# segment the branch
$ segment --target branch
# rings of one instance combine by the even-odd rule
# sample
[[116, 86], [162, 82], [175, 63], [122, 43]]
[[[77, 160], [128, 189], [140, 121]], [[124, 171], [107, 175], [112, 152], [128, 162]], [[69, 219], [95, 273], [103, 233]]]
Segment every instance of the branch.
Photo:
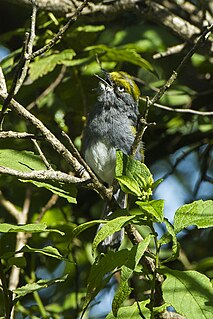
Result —
[[[168, 28], [172, 32], [183, 40], [189, 43], [193, 43], [193, 37], [201, 33], [203, 31], [192, 22], [191, 23], [155, 1], [145, 0], [146, 1], [130, 0], [121, 0], [117, 1], [109, 1], [94, 3], [90, 1], [88, 7], [84, 10], [83, 14], [89, 21], [102, 23], [108, 21], [117, 20], [119, 16], [122, 16], [126, 13], [132, 12], [133, 14], [146, 20], [148, 20]], [[37, 0], [37, 3], [40, 10], [50, 11], [59, 16], [65, 16], [70, 17], [83, 2], [76, 0], [68, 1], [70, 0]], [[29, 5], [29, 0], [8, 0], [9, 2], [13, 2], [25, 5]]]
[[7, 88], [5, 79], [1, 66], [0, 67], [0, 92], [7, 93]]
[[30, 61], [29, 62], [28, 57], [32, 55], [34, 39], [35, 37], [35, 25], [37, 9], [35, 0], [31, 0], [32, 5], [32, 9], [31, 24], [30, 33], [26, 32], [25, 35], [25, 39], [23, 45], [22, 53], [20, 58], [16, 66], [15, 70], [15, 74], [9, 93], [7, 97], [4, 101], [1, 112], [0, 113], [0, 127], [2, 127], [2, 123], [4, 118], [4, 115], [10, 102], [15, 95], [17, 94], [23, 83], [27, 73]]
[[25, 132], [6, 131], [1, 131], [0, 134], [0, 139], [11, 138], [16, 138], [20, 139], [24, 138], [29, 139], [42, 139], [42, 136], [37, 136], [33, 134]]
[[81, 184], [83, 183], [88, 180], [84, 178], [80, 178], [73, 176], [69, 175], [60, 171], [48, 170], [41, 170], [28, 172], [24, 172], [5, 167], [1, 166], [0, 167], [0, 174], [4, 174], [18, 177], [19, 178], [25, 180], [33, 180], [42, 182], [49, 181], [56, 181], [60, 182], [76, 184]]
[[[31, 200], [31, 190], [28, 188], [26, 192], [25, 200], [23, 206], [22, 212], [19, 213], [17, 221], [17, 224], [22, 224], [22, 225], [27, 223], [29, 211]], [[21, 268], [14, 265], [13, 266], [10, 274], [9, 281], [9, 290], [13, 291], [18, 287], [20, 276]], [[25, 245], [27, 241], [28, 237], [29, 234], [22, 232], [18, 232], [16, 236], [16, 246], [15, 251], [20, 251]], [[14, 303], [13, 306], [11, 313], [11, 319], [15, 318], [15, 312]], [[16, 254], [16, 257], [23, 257], [24, 253], [20, 252]]]
[[12, 215], [16, 220], [16, 222], [20, 213], [14, 205], [3, 196], [2, 191], [0, 191], [0, 205], [1, 205], [6, 209], [8, 213]]
[[80, 14], [87, 4], [88, 2], [88, 0], [84, 0], [83, 3], [82, 2], [76, 10], [75, 8], [75, 13], [71, 15], [71, 17], [68, 21], [49, 42], [45, 46], [29, 55], [28, 58], [30, 60], [34, 59], [35, 57], [40, 55], [44, 53], [54, 46], [62, 37], [65, 32], [67, 31], [71, 24], [71, 22], [74, 23], [77, 19]]
[[[191, 109], [186, 109], [188, 108], [183, 109], [179, 108], [173, 108], [163, 105], [156, 103], [154, 103], [153, 106], [158, 108], [163, 109], [167, 111], [175, 112], [180, 113], [187, 113], [203, 116], [213, 116], [213, 111], [199, 111]], [[143, 101], [146, 101], [145, 98], [139, 98]]]

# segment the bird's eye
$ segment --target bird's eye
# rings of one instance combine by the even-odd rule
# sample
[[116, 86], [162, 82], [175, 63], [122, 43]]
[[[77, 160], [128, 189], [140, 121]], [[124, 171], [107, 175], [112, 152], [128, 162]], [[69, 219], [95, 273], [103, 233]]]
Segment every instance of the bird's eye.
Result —
[[125, 88], [121, 86], [118, 86], [117, 89], [119, 92], [124, 92], [125, 90]]

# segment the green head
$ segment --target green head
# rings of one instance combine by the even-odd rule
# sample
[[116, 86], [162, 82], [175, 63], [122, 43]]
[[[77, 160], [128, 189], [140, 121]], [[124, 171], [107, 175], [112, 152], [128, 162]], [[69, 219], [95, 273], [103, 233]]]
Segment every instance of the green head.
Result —
[[107, 74], [107, 79], [110, 83], [112, 85], [117, 88], [119, 88], [120, 92], [122, 90], [125, 92], [130, 94], [136, 102], [138, 102], [140, 95], [140, 91], [138, 87], [132, 78], [128, 73], [121, 71], [119, 72], [112, 72]]

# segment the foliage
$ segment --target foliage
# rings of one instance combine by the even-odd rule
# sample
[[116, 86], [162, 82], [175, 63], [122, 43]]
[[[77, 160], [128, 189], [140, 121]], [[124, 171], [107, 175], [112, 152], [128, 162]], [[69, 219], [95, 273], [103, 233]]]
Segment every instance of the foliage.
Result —
[[[1, 280], [0, 301], [0, 317], [10, 318], [11, 309], [14, 305], [14, 318], [92, 318], [92, 311], [100, 300], [100, 293], [116, 280], [116, 291], [112, 299], [111, 311], [95, 314], [95, 318], [147, 318], [163, 318], [166, 311], [174, 311], [188, 319], [209, 319], [213, 317], [212, 290], [212, 228], [213, 223], [212, 178], [212, 117], [204, 114], [200, 116], [194, 113], [169, 112], [152, 105], [147, 111], [145, 96], [152, 98], [181, 62], [188, 49], [154, 59], [155, 55], [179, 44], [180, 39], [163, 27], [147, 21], [142, 21], [129, 11], [125, 23], [120, 19], [109, 22], [90, 21], [85, 15], [79, 18], [48, 51], [30, 61], [26, 79], [14, 98], [41, 121], [72, 153], [73, 147], [60, 132], [65, 131], [72, 140], [76, 149], [80, 150], [82, 133], [86, 118], [96, 99], [98, 93], [93, 91], [98, 82], [94, 74], [101, 74], [100, 66], [108, 70], [124, 70], [133, 75], [137, 81], [142, 93], [140, 108], [142, 114], [148, 112], [148, 126], [143, 138], [145, 146], [145, 163], [139, 162], [117, 150], [116, 182], [129, 197], [129, 208], [117, 209], [108, 221], [100, 219], [102, 212], [102, 199], [85, 182], [79, 185], [49, 180], [41, 182], [33, 179], [26, 180], [7, 174], [0, 175], [0, 276]], [[75, 171], [40, 133], [39, 128], [7, 107], [2, 131], [29, 132], [34, 137], [18, 138], [6, 138], [0, 135], [0, 168], [4, 167], [25, 173], [56, 170], [75, 177]], [[212, 67], [210, 55], [200, 49], [187, 62], [170, 89], [165, 92], [158, 103], [173, 108], [211, 111], [212, 100], [211, 73]], [[16, 66], [21, 54], [24, 36], [31, 14], [26, 10], [26, 19], [14, 19], [22, 11], [14, 5], [11, 9], [11, 21], [0, 37], [1, 45], [9, 49], [9, 53], [0, 63], [10, 90], [16, 73]], [[176, 210], [173, 222], [165, 217], [165, 198], [157, 198], [156, 191], [170, 173], [174, 176], [185, 195], [185, 203]], [[67, 19], [40, 11], [37, 15], [34, 51], [49, 43]], [[99, 245], [105, 238], [124, 227], [127, 233], [120, 249], [116, 251], [99, 252]], [[192, 162], [194, 180], [196, 171], [200, 172], [198, 181], [193, 190], [187, 179], [187, 166], [181, 171], [178, 165], [193, 154], [199, 158], [199, 167]], [[158, 165], [157, 176], [162, 177], [164, 172], [161, 166], [162, 160], [168, 171], [163, 181], [153, 176], [151, 164]], [[209, 182], [205, 196], [199, 196], [199, 190]], [[101, 222], [103, 227], [96, 234], [96, 228]], [[173, 157], [177, 150], [179, 156]], [[38, 148], [33, 141], [37, 140]], [[178, 188], [174, 198], [178, 196]]]

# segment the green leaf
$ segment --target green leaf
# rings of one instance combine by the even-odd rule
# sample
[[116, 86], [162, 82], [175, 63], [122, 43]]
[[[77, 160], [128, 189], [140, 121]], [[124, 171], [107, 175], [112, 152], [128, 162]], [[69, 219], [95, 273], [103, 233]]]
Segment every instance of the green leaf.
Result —
[[204, 200], [199, 200], [192, 203], [181, 206], [176, 212], [174, 218], [174, 228], [176, 233], [177, 233], [186, 227], [193, 225], [195, 225], [199, 228], [203, 228], [212, 227], [213, 225], [213, 202], [212, 200], [202, 201]]
[[2, 166], [17, 170], [24, 172], [28, 172], [34, 170], [45, 170], [47, 169], [45, 165], [39, 156], [35, 155], [33, 152], [28, 151], [24, 151], [9, 149], [1, 149], [0, 152], [0, 166]]
[[1, 225], [0, 223], [0, 232], [4, 233], [13, 232], [22, 232], [31, 233], [50, 232], [56, 232], [62, 235], [64, 235], [64, 233], [56, 229], [47, 229], [47, 225], [45, 224], [32, 224], [18, 225], [14, 225], [6, 223], [2, 223]]
[[133, 49], [124, 47], [120, 47], [112, 48], [102, 44], [99, 45], [91, 46], [86, 48], [85, 51], [92, 51], [92, 55], [98, 54], [102, 56], [100, 60], [106, 61], [127, 62], [131, 62], [131, 63], [141, 67], [150, 71], [154, 71], [152, 66], [148, 61], [141, 57], [142, 56]]
[[[128, 284], [128, 281], [122, 280], [119, 286], [119, 289], [114, 298], [112, 304], [112, 311], [114, 316], [117, 317], [118, 311], [124, 300], [129, 296], [133, 289], [134, 288], [130, 288]], [[123, 273], [125, 272], [124, 266], [122, 269]]]
[[209, 319], [213, 318], [213, 290], [212, 285], [209, 279], [204, 275], [198, 272], [194, 271], [182, 271], [167, 269], [163, 269], [162, 272], [167, 277], [162, 286], [163, 296], [165, 301], [175, 308], [176, 311], [182, 315], [186, 316], [189, 319]]
[[125, 187], [131, 192], [135, 195], [142, 199], [147, 199], [152, 193], [153, 183], [154, 183], [152, 175], [147, 166], [139, 161], [134, 159], [131, 157], [124, 154], [120, 151], [116, 151], [116, 174], [115, 178], [119, 181], [120, 185], [125, 192]]
[[65, 261], [68, 261], [68, 259], [64, 258], [55, 247], [49, 246], [47, 246], [41, 249], [35, 248], [33, 248], [27, 245], [25, 245], [20, 251], [20, 252], [29, 253], [39, 253], [53, 258]]
[[112, 306], [112, 310], [115, 317], [117, 316], [119, 308], [131, 292], [132, 290], [133, 289], [129, 287], [128, 281], [132, 275], [145, 251], [147, 248], [153, 236], [152, 235], [148, 235], [145, 239], [136, 245], [135, 244], [131, 250], [130, 250], [128, 255], [127, 260], [123, 266], [121, 268], [121, 275], [119, 288], [113, 300]]
[[75, 186], [71, 184], [67, 184], [60, 182], [48, 182], [50, 183], [44, 182], [39, 182], [31, 180], [24, 180], [20, 179], [21, 182], [28, 182], [33, 184], [37, 187], [42, 188], [44, 188], [50, 191], [55, 194], [59, 195], [61, 197], [65, 198], [70, 203], [76, 204], [77, 203], [76, 198], [77, 194], [77, 190]]
[[73, 230], [73, 237], [77, 237], [81, 232], [89, 228], [98, 225], [96, 224], [104, 223], [107, 221], [105, 220], [92, 220], [94, 221], [87, 222], [75, 227]]
[[164, 200], [152, 200], [148, 202], [137, 201], [136, 203], [147, 216], [148, 214], [148, 218], [156, 222], [163, 222], [164, 216]]
[[122, 176], [120, 177], [116, 177], [120, 185], [122, 190], [126, 193], [134, 195], [138, 197], [139, 197], [143, 194], [142, 193], [138, 184], [135, 180], [130, 178], [131, 177], [126, 176]]
[[[121, 307], [118, 312], [117, 317], [114, 316], [112, 312], [111, 313], [107, 315], [106, 319], [115, 319], [113, 318], [122, 319], [141, 319], [141, 318], [145, 317], [146, 319], [150, 319], [151, 315], [150, 311], [146, 306], [150, 301], [151, 300], [147, 300], [139, 302], [134, 302], [133, 305], [124, 307]], [[142, 316], [141, 314], [143, 314], [143, 317]]]
[[95, 251], [98, 245], [106, 238], [112, 234], [120, 230], [124, 227], [124, 225], [128, 223], [130, 220], [134, 219], [135, 216], [122, 216], [113, 219], [109, 221], [99, 230], [94, 239], [92, 246], [92, 253], [94, 254]]
[[30, 79], [34, 81], [40, 77], [44, 76], [48, 73], [53, 71], [56, 66], [57, 65], [66, 64], [67, 61], [68, 63], [72, 60], [75, 55], [75, 51], [71, 49], [67, 49], [63, 51], [58, 53], [52, 54], [48, 56], [42, 57], [37, 58], [35, 61], [30, 64]]
[[87, 289], [87, 293], [84, 302], [84, 309], [87, 307], [90, 302], [106, 284], [110, 279], [112, 275], [112, 273], [116, 268], [121, 267], [125, 263], [127, 259], [129, 254], [129, 250], [125, 249], [122, 249], [124, 250], [113, 252], [115, 251], [110, 251], [104, 255], [102, 254], [96, 258], [95, 262], [94, 263], [91, 268], [88, 280]]
[[169, 219], [164, 218], [164, 222], [166, 226], [166, 228], [168, 232], [162, 236], [160, 240], [159, 239], [159, 244], [161, 245], [169, 243], [172, 239], [172, 255], [162, 262], [164, 262], [165, 263], [174, 260], [178, 257], [179, 253], [179, 249], [180, 245], [179, 245], [173, 225], [167, 220]]
[[52, 285], [57, 283], [64, 282], [66, 279], [68, 275], [65, 275], [65, 276], [58, 278], [57, 278], [50, 280], [40, 280], [34, 283], [29, 283], [25, 285], [14, 290], [14, 292], [16, 296], [15, 300], [16, 302], [19, 298], [24, 296], [35, 291], [37, 291], [44, 288], [47, 288]]

